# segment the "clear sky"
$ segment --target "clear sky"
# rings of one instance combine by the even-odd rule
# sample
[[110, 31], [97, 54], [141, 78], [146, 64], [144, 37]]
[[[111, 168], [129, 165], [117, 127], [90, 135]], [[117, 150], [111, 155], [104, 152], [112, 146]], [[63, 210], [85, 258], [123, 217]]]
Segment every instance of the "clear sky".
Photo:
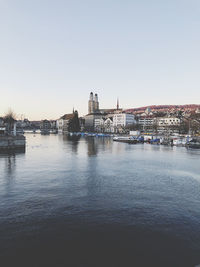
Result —
[[121, 107], [128, 108], [154, 104], [175, 104], [200, 103], [200, 0], [83, 0], [0, 0], [0, 115], [5, 113], [10, 107], [18, 115], [23, 114], [30, 119], [55, 119], [66, 113], [71, 112], [74, 106], [82, 116], [87, 113], [87, 103], [90, 91], [98, 92], [101, 108], [111, 108], [115, 106], [117, 97], [119, 97]]

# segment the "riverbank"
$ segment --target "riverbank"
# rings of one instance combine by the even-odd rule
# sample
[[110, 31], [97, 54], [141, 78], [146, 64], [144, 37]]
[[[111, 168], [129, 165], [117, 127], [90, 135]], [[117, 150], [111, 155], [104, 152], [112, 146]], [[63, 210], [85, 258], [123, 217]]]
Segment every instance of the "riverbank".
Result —
[[3, 135], [5, 136], [0, 136], [0, 150], [9, 150], [20, 149], [24, 149], [26, 144], [26, 138], [23, 136], [7, 136]]

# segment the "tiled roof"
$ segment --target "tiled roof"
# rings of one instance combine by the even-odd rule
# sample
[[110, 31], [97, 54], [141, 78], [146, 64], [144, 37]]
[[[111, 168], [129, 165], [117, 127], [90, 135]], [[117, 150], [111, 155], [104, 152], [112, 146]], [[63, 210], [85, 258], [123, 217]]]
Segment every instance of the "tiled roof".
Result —
[[74, 115], [72, 112], [71, 114], [67, 114], [63, 115], [60, 119], [67, 120], [69, 120], [73, 118], [74, 116]]

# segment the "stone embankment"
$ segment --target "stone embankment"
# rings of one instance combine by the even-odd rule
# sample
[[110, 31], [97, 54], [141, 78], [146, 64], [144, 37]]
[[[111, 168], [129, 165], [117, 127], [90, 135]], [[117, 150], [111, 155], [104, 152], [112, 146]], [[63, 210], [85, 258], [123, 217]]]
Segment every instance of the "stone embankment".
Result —
[[26, 140], [24, 136], [0, 136], [0, 150], [9, 149], [16, 149], [25, 148]]

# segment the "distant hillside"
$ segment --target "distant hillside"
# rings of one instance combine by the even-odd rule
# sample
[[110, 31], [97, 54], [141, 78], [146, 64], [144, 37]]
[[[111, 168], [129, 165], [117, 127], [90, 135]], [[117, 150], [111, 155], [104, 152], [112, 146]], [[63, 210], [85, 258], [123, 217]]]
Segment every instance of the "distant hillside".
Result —
[[152, 112], [164, 112], [180, 110], [185, 111], [194, 111], [199, 108], [200, 110], [200, 105], [194, 104], [188, 104], [186, 105], [154, 105], [142, 107], [137, 108], [133, 108], [125, 110], [125, 112], [130, 112], [138, 114], [142, 113], [148, 108], [150, 108]]

